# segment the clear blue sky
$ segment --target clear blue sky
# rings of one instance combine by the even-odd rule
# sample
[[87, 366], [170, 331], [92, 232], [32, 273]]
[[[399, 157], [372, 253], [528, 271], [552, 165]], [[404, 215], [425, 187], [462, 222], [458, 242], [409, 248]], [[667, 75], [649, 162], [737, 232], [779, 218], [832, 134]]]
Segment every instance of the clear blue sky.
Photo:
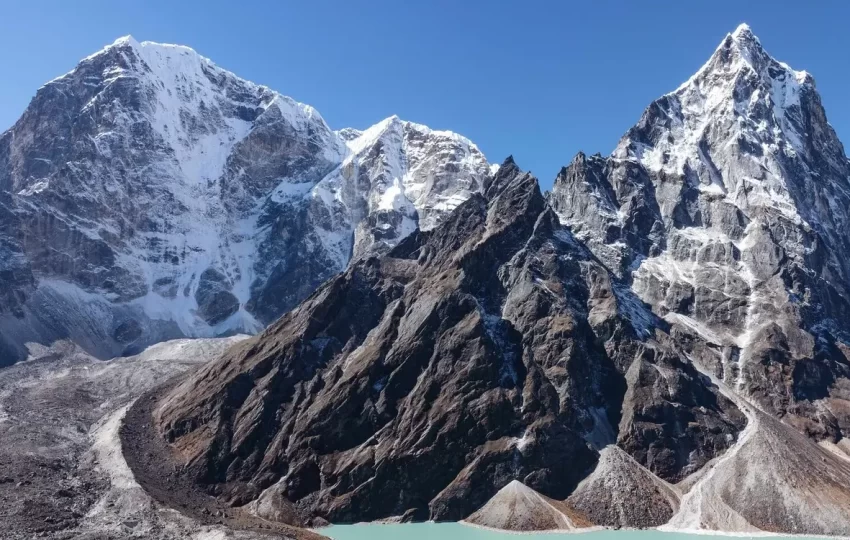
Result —
[[34, 1], [4, 0], [0, 9], [0, 131], [12, 126], [40, 84], [73, 68], [77, 61], [123, 35], [131, 34], [137, 39], [189, 45], [224, 68], [317, 107], [332, 128], [365, 127], [391, 115], [462, 133], [475, 141], [493, 163], [513, 153], [519, 165], [536, 173], [545, 187], [577, 151], [611, 153], [618, 139], [652, 100], [678, 86], [704, 63], [725, 35], [742, 22], [748, 22], [772, 56], [814, 74], [832, 126], [850, 144], [850, 31], [850, 2], [749, 1], [737, 0], [640, 2], [634, 1], [525, 1], [471, 0], [256, 1], [252, 2], [161, 0], [129, 1]]

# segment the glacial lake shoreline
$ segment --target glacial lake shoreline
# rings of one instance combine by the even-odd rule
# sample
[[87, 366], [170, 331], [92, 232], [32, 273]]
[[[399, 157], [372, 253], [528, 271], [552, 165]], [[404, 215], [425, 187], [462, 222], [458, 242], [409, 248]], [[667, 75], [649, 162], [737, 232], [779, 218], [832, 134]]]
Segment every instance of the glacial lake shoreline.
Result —
[[501, 540], [520, 537], [524, 540], [552, 540], [560, 538], [565, 539], [598, 540], [705, 540], [705, 536], [721, 536], [745, 539], [790, 538], [799, 540], [836, 539], [847, 538], [835, 536], [812, 536], [765, 532], [761, 533], [735, 533], [719, 531], [694, 531], [690, 532], [652, 529], [613, 529], [597, 527], [571, 531], [564, 530], [523, 532], [495, 530], [461, 522], [424, 522], [422, 523], [368, 523], [345, 525], [333, 525], [313, 530], [334, 540]]

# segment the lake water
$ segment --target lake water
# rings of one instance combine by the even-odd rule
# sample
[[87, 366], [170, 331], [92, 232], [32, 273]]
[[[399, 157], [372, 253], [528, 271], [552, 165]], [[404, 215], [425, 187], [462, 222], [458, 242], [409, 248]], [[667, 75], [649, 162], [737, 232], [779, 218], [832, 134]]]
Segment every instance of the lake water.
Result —
[[[415, 523], [411, 524], [376, 524], [338, 525], [320, 529], [318, 532], [335, 540], [554, 540], [558, 539], [581, 540], [708, 540], [727, 537], [722, 537], [650, 530], [634, 531], [598, 530], [581, 533], [524, 533], [520, 535], [477, 528], [457, 523]], [[736, 538], [759, 538], [763, 540], [765, 536], [753, 537], [740, 536]], [[798, 536], [795, 540], [805, 540]]]

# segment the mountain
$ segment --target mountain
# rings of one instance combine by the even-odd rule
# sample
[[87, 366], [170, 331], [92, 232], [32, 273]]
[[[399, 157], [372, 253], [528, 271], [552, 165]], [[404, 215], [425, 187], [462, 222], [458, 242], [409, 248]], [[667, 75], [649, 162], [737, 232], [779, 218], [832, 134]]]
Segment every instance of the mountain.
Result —
[[344, 269], [351, 257], [392, 247], [418, 227], [431, 228], [461, 201], [479, 190], [490, 168], [481, 152], [466, 138], [392, 117], [363, 132], [351, 129], [333, 132], [316, 110], [262, 86], [245, 81], [185, 47], [144, 42], [125, 37], [82, 61], [73, 71], [43, 85], [16, 124], [0, 138], [0, 366], [25, 357], [24, 343], [70, 338], [98, 357], [130, 354], [162, 339], [256, 332], [310, 294], [319, 284]]
[[652, 327], [663, 325], [559, 223], [533, 178], [508, 159], [485, 186], [484, 194], [474, 194], [435, 229], [413, 233], [384, 256], [361, 259], [255, 338], [246, 341], [205, 366], [161, 398], [154, 412], [157, 435], [168, 441], [192, 478], [224, 499], [240, 505], [274, 491], [296, 506], [305, 524], [318, 517], [335, 523], [404, 516], [417, 519], [455, 520], [467, 517], [514, 478], [550, 498], [564, 500], [596, 463], [599, 448], [617, 442], [660, 476], [677, 481], [696, 471], [732, 445], [747, 422], [742, 412], [688, 362], [669, 338]]
[[667, 483], [649, 471], [616, 445], [609, 445], [600, 451], [599, 461], [594, 471], [581, 482], [567, 500], [567, 504], [586, 515], [588, 520], [597, 525], [616, 527], [625, 525], [633, 527], [651, 527], [661, 525], [669, 521], [679, 508], [681, 495], [678, 488]]
[[[651, 104], [609, 157], [578, 155], [558, 176], [551, 194], [542, 195], [535, 179], [509, 159], [434, 228], [414, 231], [394, 246], [363, 255], [260, 334], [145, 401], [141, 431], [164, 447], [146, 459], [182, 471], [181, 479], [233, 506], [248, 505], [296, 524], [387, 519], [471, 520], [489, 526], [555, 528], [571, 513], [606, 526], [850, 535], [850, 468], [846, 452], [850, 415], [850, 386], [847, 233], [850, 164], [825, 114], [811, 76], [772, 59], [745, 24], [727, 36], [706, 64], [682, 86]], [[393, 232], [408, 226], [402, 217]]]
[[828, 124], [813, 78], [771, 58], [745, 24], [725, 39], [707, 63], [681, 87], [651, 104], [609, 157], [579, 155], [558, 175], [550, 200], [561, 220], [610, 268], [629, 282], [636, 295], [672, 326], [677, 340], [688, 348], [688, 354], [710, 368], [716, 376], [765, 409], [819, 439], [836, 441], [850, 434], [850, 349], [850, 265], [844, 254], [850, 246], [848, 227], [850, 200], [850, 164], [832, 127]]

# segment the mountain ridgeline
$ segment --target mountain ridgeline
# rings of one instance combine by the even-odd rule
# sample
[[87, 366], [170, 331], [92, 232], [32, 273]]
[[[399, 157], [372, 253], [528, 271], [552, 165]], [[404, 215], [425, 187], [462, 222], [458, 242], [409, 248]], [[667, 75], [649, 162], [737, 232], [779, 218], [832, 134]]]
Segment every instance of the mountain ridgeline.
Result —
[[316, 110], [222, 70], [190, 49], [123, 39], [85, 60], [72, 72], [43, 86], [21, 119], [0, 140], [0, 355], [6, 363], [25, 357], [25, 343], [69, 339], [98, 357], [128, 353], [168, 338], [254, 333], [197, 370], [143, 397], [131, 410], [124, 434], [156, 443], [127, 460], [139, 477], [196, 489], [258, 518], [299, 526], [378, 520], [459, 520], [517, 530], [606, 526], [850, 535], [850, 261], [850, 163], [826, 116], [812, 77], [770, 57], [746, 24], [729, 34], [694, 77], [651, 104], [609, 156], [579, 154], [561, 170], [548, 194], [510, 158], [496, 168], [466, 138], [392, 117], [366, 130], [330, 130]]
[[58, 339], [72, 339], [93, 355], [105, 358], [137, 352], [149, 344], [177, 337], [200, 337], [257, 331], [300, 302], [325, 280], [344, 269], [350, 259], [389, 248], [417, 227], [428, 229], [480, 187], [490, 168], [481, 152], [466, 138], [392, 117], [362, 132], [350, 128], [334, 133], [315, 109], [233, 75], [186, 47], [137, 42], [128, 36], [82, 61], [73, 71], [44, 85], [16, 124], [0, 138], [0, 366], [26, 357], [25, 342], [50, 343]]
[[550, 202], [561, 219], [607, 266], [630, 282], [631, 289], [672, 327], [678, 343], [726, 383], [753, 398], [759, 406], [819, 438], [839, 439], [848, 434], [847, 349], [850, 314], [850, 266], [844, 254], [850, 247], [850, 162], [826, 117], [812, 77], [770, 58], [748, 27], [743, 26], [727, 37], [701, 70], [677, 90], [652, 103], [609, 158], [578, 156], [557, 178]]
[[[850, 164], [826, 117], [811, 76], [770, 58], [747, 26], [727, 36], [704, 67], [678, 89], [651, 104], [609, 157], [578, 155], [559, 175], [550, 194], [541, 195], [537, 181], [509, 159], [481, 187], [432, 230], [413, 232], [387, 253], [360, 259], [255, 338], [239, 344], [162, 397], [153, 415], [154, 426], [197, 484], [233, 504], [287, 500], [294, 520], [344, 522], [390, 518], [451, 520], [465, 518], [485, 525], [505, 520], [491, 508], [525, 508], [540, 518], [510, 515], [510, 524], [592, 522], [612, 526], [651, 526], [844, 534], [850, 533], [850, 473], [847, 438], [850, 427], [850, 364], [847, 357], [850, 272], [842, 253], [848, 247], [847, 210], [850, 206]], [[793, 468], [782, 463], [785, 454], [795, 455]], [[529, 504], [528, 490], [542, 498]]]
[[227, 484], [226, 496], [238, 501], [250, 501], [267, 488], [280, 491], [309, 514], [334, 522], [407, 515], [420, 519], [461, 519], [475, 510], [508, 481], [516, 478], [553, 498], [565, 499], [596, 462], [596, 450], [618, 441], [667, 478], [682, 479], [728, 448], [746, 423], [744, 415], [704, 379], [665, 336], [654, 339], [655, 317], [564, 228], [541, 194], [536, 180], [508, 159], [485, 187], [485, 194], [472, 196], [433, 231], [413, 233], [384, 257], [359, 260], [258, 336], [202, 369], [168, 394], [156, 414], [163, 434], [204, 483]]

